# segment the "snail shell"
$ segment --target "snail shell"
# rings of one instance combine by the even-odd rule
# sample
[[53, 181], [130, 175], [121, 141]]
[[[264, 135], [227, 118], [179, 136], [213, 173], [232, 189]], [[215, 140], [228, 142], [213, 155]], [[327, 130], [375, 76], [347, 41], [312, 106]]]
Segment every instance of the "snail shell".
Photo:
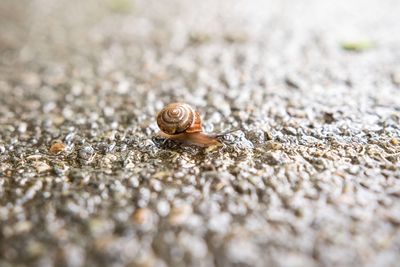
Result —
[[184, 133], [194, 133], [202, 131], [201, 120], [199, 113], [194, 110], [190, 105], [183, 103], [171, 103], [166, 106], [158, 113], [157, 118], [157, 123], [160, 129], [165, 133], [171, 135], [179, 134]]
[[168, 139], [178, 141], [178, 142], [192, 144], [203, 147], [222, 145], [215, 136], [208, 135], [202, 132], [202, 125], [200, 115], [190, 105], [183, 103], [173, 103], [164, 107], [157, 115], [157, 124], [162, 131], [161, 135]]

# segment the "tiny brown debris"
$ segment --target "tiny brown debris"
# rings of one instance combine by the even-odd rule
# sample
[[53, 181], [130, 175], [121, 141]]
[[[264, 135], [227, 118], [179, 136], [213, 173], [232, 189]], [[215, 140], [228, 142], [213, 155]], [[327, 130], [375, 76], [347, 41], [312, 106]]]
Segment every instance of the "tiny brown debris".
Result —
[[49, 152], [53, 154], [59, 154], [59, 153], [64, 151], [66, 147], [63, 143], [55, 143], [50, 147]]
[[280, 150], [282, 148], [282, 144], [279, 143], [274, 141], [269, 141], [268, 143], [267, 141], [266, 148], [269, 150]]
[[322, 157], [324, 155], [324, 151], [322, 150], [317, 150], [314, 152], [314, 156], [317, 157]]
[[395, 212], [387, 211], [388, 212], [384, 212], [384, 216], [386, 217], [387, 221], [388, 221], [392, 224], [398, 226], [400, 225], [400, 214]]
[[393, 137], [390, 141], [391, 144], [396, 146], [400, 144], [398, 143], [400, 143], [398, 139], [394, 138]]
[[149, 221], [149, 220], [151, 216], [151, 211], [147, 208], [140, 208], [135, 211], [132, 217], [134, 222], [138, 224], [144, 224]]
[[391, 74], [392, 83], [397, 86], [399, 86], [400, 84], [400, 71], [396, 71]]
[[190, 44], [196, 45], [206, 43], [210, 41], [211, 41], [212, 38], [213, 37], [208, 34], [204, 32], [195, 32], [190, 34], [189, 39]]
[[227, 184], [227, 182], [225, 181], [221, 181], [213, 185], [213, 189], [217, 191], [219, 191], [223, 189]]
[[248, 36], [244, 33], [240, 33], [236, 32], [238, 33], [228, 33], [223, 36], [223, 38], [226, 42], [231, 43], [244, 43], [248, 40]]
[[335, 117], [334, 113], [329, 112], [325, 112], [323, 115], [323, 119], [325, 123], [330, 124], [334, 122], [336, 120]]

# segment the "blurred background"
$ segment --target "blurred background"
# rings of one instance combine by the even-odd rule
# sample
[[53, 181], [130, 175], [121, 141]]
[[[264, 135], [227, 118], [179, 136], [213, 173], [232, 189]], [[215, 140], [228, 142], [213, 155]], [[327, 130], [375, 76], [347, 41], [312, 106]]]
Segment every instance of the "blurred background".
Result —
[[[400, 140], [400, 2], [396, 0], [341, 0], [337, 1], [303, 0], [299, 1], [249, 0], [158, 1], [148, 0], [1, 0], [0, 8], [0, 266], [397, 266], [399, 260], [400, 226]], [[184, 101], [196, 107], [203, 116], [205, 131], [218, 133], [237, 129], [225, 136], [223, 149], [216, 151], [181, 146], [154, 138], [158, 131], [154, 116], [166, 103]]]

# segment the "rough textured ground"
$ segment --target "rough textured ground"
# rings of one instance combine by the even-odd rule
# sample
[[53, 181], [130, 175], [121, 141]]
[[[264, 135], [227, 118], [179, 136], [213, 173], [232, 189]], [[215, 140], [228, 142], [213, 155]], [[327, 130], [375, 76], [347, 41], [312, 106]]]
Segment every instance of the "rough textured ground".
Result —
[[[147, 1], [108, 0], [103, 1], [4, 0], [0, 6], [0, 266], [338, 266], [398, 266], [400, 258], [400, 25], [398, 21], [399, 1]], [[176, 144], [158, 137], [155, 115], [164, 105], [173, 101], [185, 101], [196, 107], [203, 116], [205, 131], [219, 133], [233, 131], [222, 138], [224, 145], [221, 149], [204, 149]]]

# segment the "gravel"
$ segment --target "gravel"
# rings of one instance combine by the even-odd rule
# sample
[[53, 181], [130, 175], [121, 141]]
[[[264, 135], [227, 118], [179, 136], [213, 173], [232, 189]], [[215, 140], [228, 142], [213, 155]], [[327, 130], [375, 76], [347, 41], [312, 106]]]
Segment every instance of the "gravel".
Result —
[[[52, 1], [48, 0], [18, 1], [5, 0], [0, 5], [0, 183], [0, 266], [397, 266], [400, 259], [400, 91], [399, 83], [400, 45], [398, 17], [400, 6], [397, 1], [360, 0], [327, 2], [323, 1], [182, 1], [124, 0]], [[165, 104], [178, 101], [188, 102], [202, 114], [204, 131], [220, 134], [221, 148], [203, 148], [179, 144], [159, 136], [155, 116]]]

